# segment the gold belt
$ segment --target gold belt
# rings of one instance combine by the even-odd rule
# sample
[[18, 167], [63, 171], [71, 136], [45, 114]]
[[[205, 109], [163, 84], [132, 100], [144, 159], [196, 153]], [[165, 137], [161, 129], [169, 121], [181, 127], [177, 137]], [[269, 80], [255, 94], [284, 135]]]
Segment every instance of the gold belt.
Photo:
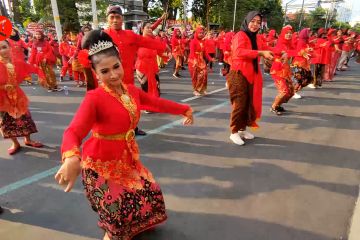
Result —
[[132, 129], [131, 129], [125, 133], [115, 134], [102, 134], [95, 132], [92, 133], [92, 136], [95, 138], [109, 140], [123, 140], [130, 141], [134, 139], [135, 137], [135, 131]]
[[16, 85], [8, 84], [4, 84], [6, 85], [2, 85], [1, 84], [0, 89], [9, 90], [17, 88], [16, 87]]

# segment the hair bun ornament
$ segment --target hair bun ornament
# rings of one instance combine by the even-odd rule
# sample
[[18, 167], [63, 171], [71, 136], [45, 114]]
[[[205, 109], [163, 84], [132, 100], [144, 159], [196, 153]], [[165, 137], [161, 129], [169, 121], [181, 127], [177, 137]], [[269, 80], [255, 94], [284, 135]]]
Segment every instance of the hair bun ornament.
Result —
[[83, 65], [84, 68], [91, 68], [91, 60], [90, 62], [89, 57], [88, 50], [86, 49], [82, 49], [84, 50], [80, 50], [78, 54], [78, 61], [79, 61], [81, 65]]
[[98, 43], [96, 43], [90, 48], [88, 53], [90, 56], [100, 52], [104, 50], [108, 49], [114, 46], [112, 42], [108, 41], [100, 41], [102, 40], [98, 41]]

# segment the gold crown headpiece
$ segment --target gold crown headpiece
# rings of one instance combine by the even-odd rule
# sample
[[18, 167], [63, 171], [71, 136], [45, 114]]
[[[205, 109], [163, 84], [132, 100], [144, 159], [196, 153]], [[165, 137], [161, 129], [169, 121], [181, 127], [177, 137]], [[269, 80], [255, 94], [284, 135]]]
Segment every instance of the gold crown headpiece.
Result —
[[99, 41], [98, 43], [93, 45], [89, 50], [88, 52], [89, 56], [93, 55], [101, 51], [105, 50], [114, 46], [112, 42], [108, 41]]

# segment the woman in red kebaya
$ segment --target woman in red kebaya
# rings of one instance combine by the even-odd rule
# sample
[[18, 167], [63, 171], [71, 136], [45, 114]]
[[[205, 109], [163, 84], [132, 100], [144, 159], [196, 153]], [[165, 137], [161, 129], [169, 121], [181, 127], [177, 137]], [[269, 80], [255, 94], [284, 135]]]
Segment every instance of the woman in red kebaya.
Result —
[[62, 41], [60, 42], [59, 49], [59, 54], [61, 55], [62, 59], [62, 67], [60, 75], [60, 80], [63, 81], [66, 75], [67, 71], [69, 75], [69, 79], [72, 80], [72, 75], [73, 75], [72, 71], [72, 67], [69, 63], [70, 57], [71, 45], [70, 47], [68, 36], [64, 34], [62, 37]]
[[331, 56], [331, 52], [330, 48], [331, 42], [327, 40], [326, 33], [324, 28], [320, 28], [317, 33], [317, 38], [316, 43], [314, 47], [314, 55], [312, 59], [311, 60], [312, 64], [314, 64], [314, 82], [308, 85], [314, 88], [321, 88], [323, 79], [322, 78], [325, 70], [325, 66], [329, 64], [331, 60], [330, 58]]
[[296, 82], [294, 88], [295, 91], [294, 98], [299, 100], [302, 96], [298, 93], [302, 88], [313, 82], [313, 78], [310, 67], [310, 59], [311, 55], [309, 54], [314, 50], [309, 46], [310, 28], [306, 28], [300, 31], [296, 49], [297, 53], [293, 60], [292, 64], [292, 68], [294, 76]]
[[341, 50], [339, 47], [340, 39], [336, 30], [337, 29], [329, 29], [328, 32], [327, 37], [329, 42], [330, 40], [331, 44], [330, 50], [331, 54], [330, 59], [330, 63], [325, 66], [324, 77], [323, 76], [324, 81], [333, 81], [334, 76], [336, 71], [336, 66], [339, 58], [341, 54]]
[[[12, 59], [16, 59], [18, 61], [24, 61], [26, 60], [25, 51], [27, 50], [28, 46], [20, 37], [20, 35], [17, 29], [13, 28], [12, 31], [10, 38], [8, 40], [9, 43], [11, 48]], [[31, 85], [32, 84], [32, 80], [31, 76], [25, 76], [24, 80], [29, 84]]]
[[175, 70], [173, 74], [173, 76], [177, 78], [181, 77], [179, 73], [179, 72], [182, 67], [182, 63], [184, 55], [184, 45], [180, 30], [177, 28], [175, 28], [171, 39], [172, 54], [176, 62], [175, 63]]
[[18, 60], [25, 61], [25, 56], [24, 52], [27, 48], [28, 46], [20, 37], [19, 31], [14, 28], [13, 27], [12, 32], [10, 38], [8, 39], [9, 45], [10, 43], [11, 49], [12, 59], [16, 59]]
[[0, 79], [0, 131], [4, 138], [12, 140], [13, 144], [8, 150], [8, 154], [12, 155], [20, 150], [20, 144], [17, 138], [20, 137], [24, 137], [25, 141], [25, 145], [38, 148], [43, 146], [42, 143], [31, 140], [30, 135], [37, 132], [36, 126], [31, 117], [28, 107], [29, 104], [28, 99], [19, 85], [23, 81], [25, 76], [27, 76], [31, 73], [38, 73], [38, 69], [31, 65], [27, 64], [24, 60], [11, 57], [11, 50], [8, 41], [0, 41], [0, 76], [2, 76]]
[[206, 95], [207, 83], [207, 65], [205, 59], [206, 57], [210, 62], [215, 60], [209, 56], [205, 50], [205, 43], [204, 38], [205, 36], [204, 29], [201, 25], [195, 30], [194, 39], [190, 43], [190, 53], [189, 57], [188, 64], [190, 75], [192, 79], [193, 92], [195, 96]]
[[218, 45], [217, 46], [219, 51], [219, 55], [218, 60], [219, 58], [219, 64], [223, 64], [224, 56], [224, 49], [225, 33], [226, 35], [225, 31], [221, 31], [217, 37], [217, 41]]
[[[157, 61], [159, 68], [164, 68], [170, 59], [171, 57], [171, 51], [167, 53], [165, 51], [162, 55], [158, 55], [157, 57]], [[166, 44], [167, 48], [169, 48], [170, 50], [169, 44], [170, 46], [170, 42], [164, 31], [160, 30], [158, 34], [157, 39]]]
[[295, 56], [296, 52], [292, 47], [292, 42], [291, 44], [293, 30], [291, 26], [288, 25], [283, 28], [280, 34], [278, 41], [274, 50], [274, 60], [271, 68], [270, 73], [275, 83], [275, 85], [278, 91], [278, 95], [276, 96], [271, 108], [270, 111], [280, 116], [285, 110], [281, 105], [289, 101], [289, 99], [293, 96], [294, 92], [294, 88], [292, 82], [292, 74], [289, 62], [289, 58]]
[[226, 76], [228, 73], [230, 69], [231, 61], [231, 46], [232, 40], [235, 34], [233, 31], [230, 31], [225, 34], [225, 36], [223, 46], [223, 67], [221, 71], [223, 76]]
[[81, 64], [80, 63], [78, 59], [78, 49], [76, 45], [76, 44], [79, 34], [78, 35], [74, 35], [71, 37], [72, 45], [70, 45], [70, 50], [69, 55], [70, 57], [69, 62], [71, 65], [74, 78], [77, 87], [84, 86], [86, 85], [86, 80], [84, 72], [85, 67]]
[[257, 11], [252, 11], [247, 14], [242, 24], [240, 31], [233, 37], [231, 48], [231, 64], [230, 71], [226, 78], [230, 95], [230, 99], [232, 106], [232, 110], [230, 122], [231, 133], [230, 138], [235, 144], [240, 145], [245, 144], [242, 138], [249, 139], [253, 139], [254, 135], [246, 131], [246, 126], [257, 128], [258, 126], [256, 120], [260, 118], [262, 105], [262, 86], [263, 84], [261, 72], [259, 64], [259, 57], [263, 57], [270, 60], [273, 58], [272, 52], [262, 49], [268, 49], [266, 45], [257, 34], [260, 29], [262, 18], [261, 14]]
[[[136, 71], [136, 75], [141, 85], [142, 90], [155, 97], [160, 97], [160, 82], [158, 73], [159, 69], [157, 63], [157, 55], [162, 55], [162, 52], [153, 49], [145, 48], [139, 48], [137, 54], [137, 60], [135, 65]], [[150, 38], [154, 38], [152, 31], [152, 25], [148, 20], [142, 23], [141, 31], [144, 37]]]
[[[165, 204], [161, 190], [150, 172], [140, 161], [138, 146], [136, 142], [134, 130], [139, 120], [141, 107], [154, 111], [185, 116], [184, 125], [193, 124], [192, 111], [188, 105], [184, 105], [149, 95], [133, 85], [123, 83], [124, 73], [118, 51], [109, 35], [99, 30], [92, 30], [85, 38], [83, 42], [83, 49], [88, 49], [89, 58], [98, 78], [103, 83], [97, 89], [88, 92], [69, 126], [64, 133], [62, 147], [62, 156], [63, 164], [55, 177], [59, 184], [66, 186], [65, 192], [70, 191], [81, 170], [86, 195], [92, 207], [99, 215], [99, 226], [105, 230], [104, 240], [129, 240], [139, 233], [155, 226], [166, 220]], [[81, 143], [91, 130], [92, 134], [82, 147], [82, 158], [80, 152]]]
[[[271, 48], [275, 47], [275, 46], [277, 42], [277, 34], [275, 30], [273, 29], [271, 30], [270, 30], [266, 38], [266, 42], [267, 46]], [[264, 61], [264, 72], [268, 74], [272, 65], [272, 61], [267, 61], [265, 58]]]
[[[212, 58], [214, 59], [215, 58], [217, 42], [214, 36], [214, 34], [213, 32], [209, 32], [205, 40], [205, 50], [208, 55]], [[209, 63], [209, 68], [210, 72], [214, 71], [212, 70], [213, 66], [213, 62], [211, 60]]]
[[34, 35], [34, 41], [32, 46], [30, 58], [29, 63], [33, 64], [39, 67], [43, 71], [45, 75], [44, 79], [39, 78], [39, 82], [43, 87], [47, 88], [50, 92], [59, 90], [57, 84], [55, 73], [53, 67], [56, 61], [56, 58], [49, 43], [45, 40], [45, 36], [41, 30], [37, 30]]

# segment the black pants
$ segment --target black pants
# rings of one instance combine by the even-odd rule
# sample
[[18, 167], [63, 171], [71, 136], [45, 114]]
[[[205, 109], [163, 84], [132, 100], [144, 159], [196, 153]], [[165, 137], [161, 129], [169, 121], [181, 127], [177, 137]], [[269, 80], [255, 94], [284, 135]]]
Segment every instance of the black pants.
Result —
[[[213, 62], [208, 60], [206, 57], [206, 63], [209, 64], [209, 68], [212, 69], [213, 67]], [[215, 57], [215, 53], [209, 53], [209, 55], [212, 59], [213, 58]]]
[[[161, 94], [160, 87], [160, 81], [159, 76], [157, 73], [155, 76], [157, 82], [157, 86], [159, 94], [159, 95]], [[148, 81], [147, 81], [143, 84], [141, 84], [141, 88], [144, 92], [148, 92]]]

